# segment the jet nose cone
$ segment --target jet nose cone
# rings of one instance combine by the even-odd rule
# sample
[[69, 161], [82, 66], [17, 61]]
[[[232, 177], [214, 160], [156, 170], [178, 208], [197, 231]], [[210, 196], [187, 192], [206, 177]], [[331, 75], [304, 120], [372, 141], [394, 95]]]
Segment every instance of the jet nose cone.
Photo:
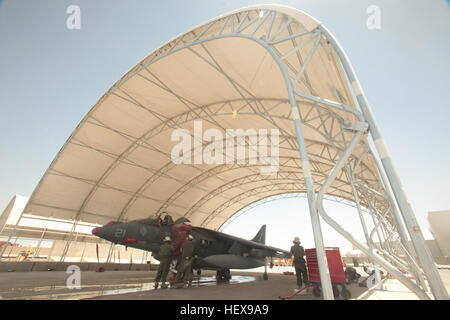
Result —
[[97, 235], [96, 234], [99, 228], [97, 227], [93, 229], [91, 230], [93, 231], [91, 231], [93, 235]]

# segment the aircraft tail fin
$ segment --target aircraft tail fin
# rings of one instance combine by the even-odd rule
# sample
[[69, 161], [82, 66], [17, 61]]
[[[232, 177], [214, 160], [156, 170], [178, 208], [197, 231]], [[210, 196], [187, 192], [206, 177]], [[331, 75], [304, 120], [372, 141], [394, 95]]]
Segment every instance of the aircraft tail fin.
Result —
[[257, 242], [263, 244], [265, 244], [266, 232], [266, 225], [263, 225], [260, 229], [256, 235], [251, 241]]

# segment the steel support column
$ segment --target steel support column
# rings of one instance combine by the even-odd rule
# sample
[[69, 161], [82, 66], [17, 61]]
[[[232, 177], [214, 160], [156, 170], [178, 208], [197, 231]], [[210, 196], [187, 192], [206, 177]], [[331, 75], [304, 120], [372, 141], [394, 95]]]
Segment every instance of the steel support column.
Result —
[[64, 248], [60, 258], [60, 262], [64, 262], [65, 260], [66, 255], [69, 249], [70, 245], [72, 241], [73, 235], [76, 229], [77, 223], [78, 225], [78, 220], [75, 220], [73, 223], [72, 228], [70, 232], [69, 237], [66, 241], [66, 244]]
[[329, 271], [325, 250], [319, 215], [316, 206], [315, 193], [311, 174], [311, 170], [305, 143], [304, 137], [301, 126], [299, 112], [290, 81], [287, 81], [291, 107], [299, 148], [300, 155], [303, 170], [307, 196], [313, 231], [317, 257], [323, 294], [325, 300], [334, 300], [334, 298]]
[[[321, 216], [326, 222], [359, 249], [372, 258], [376, 262], [381, 265], [396, 278], [404, 284], [420, 298], [427, 300], [429, 298], [416, 284], [406, 277], [389, 263], [369, 248], [365, 246], [355, 239], [352, 234], [345, 230], [335, 221], [329, 216], [327, 214], [323, 207], [323, 197], [328, 187], [332, 181], [344, 164], [349, 153], [351, 153], [350, 145], [341, 157], [331, 173], [329, 177], [319, 192], [317, 200], [317, 206]], [[357, 135], [362, 134], [359, 131]], [[355, 141], [356, 135], [352, 142]]]
[[417, 283], [420, 284], [425, 291], [429, 291], [427, 286], [422, 275], [422, 272], [414, 260], [414, 258], [416, 255], [414, 248], [410, 242], [399, 212], [396, 205], [393, 197], [391, 191], [390, 187], [387, 181], [378, 159], [374, 156], [374, 160], [378, 169], [381, 178], [386, 194], [388, 200], [391, 206], [392, 211], [392, 216], [396, 224], [400, 239], [406, 253], [407, 259], [411, 265], [412, 270]]
[[41, 235], [40, 239], [35, 250], [34, 255], [33, 253], [33, 258], [38, 257], [38, 255], [42, 241], [44, 237], [47, 230], [47, 228], [45, 228]]
[[81, 264], [84, 256], [84, 255], [87, 244], [85, 241], [83, 249], [80, 259], [79, 263], [80, 262]]
[[372, 250], [372, 246], [370, 241], [369, 240], [369, 236], [367, 226], [362, 212], [358, 195], [355, 187], [353, 181], [353, 175], [350, 171], [348, 167], [349, 166], [345, 166], [349, 182], [351, 186], [355, 201], [356, 207], [358, 214], [363, 230], [365, 236], [366, 242], [369, 247], [370, 250]]
[[310, 212], [315, 243], [321, 281], [324, 299], [329, 300], [334, 300], [334, 298], [329, 271], [325, 251], [319, 215], [316, 205], [314, 188], [312, 183], [311, 170], [306, 148], [304, 137], [300, 121], [300, 117], [292, 83], [283, 64], [280, 60], [280, 57], [274, 52], [273, 48], [269, 46], [259, 39], [251, 38], [250, 39], [259, 43], [265, 47], [279, 67], [285, 81], [289, 97], [289, 101], [291, 106], [291, 112], [293, 116], [297, 139], [299, 146], [300, 156], [302, 163], [309, 207]]
[[110, 263], [111, 259], [115, 246], [116, 245], [112, 242], [111, 242], [108, 252], [108, 257], [107, 255], [106, 263]]
[[388, 179], [404, 220], [407, 229], [409, 233], [414, 247], [421, 265], [429, 283], [433, 294], [436, 299], [450, 299], [430, 252], [429, 248], [425, 244], [424, 238], [411, 206], [404, 191], [398, 175], [395, 169], [393, 162], [366, 97], [347, 56], [333, 35], [321, 24], [320, 29], [333, 46], [340, 58], [343, 67], [351, 84], [358, 103], [366, 121], [369, 123], [369, 130], [382, 163], [385, 172]]

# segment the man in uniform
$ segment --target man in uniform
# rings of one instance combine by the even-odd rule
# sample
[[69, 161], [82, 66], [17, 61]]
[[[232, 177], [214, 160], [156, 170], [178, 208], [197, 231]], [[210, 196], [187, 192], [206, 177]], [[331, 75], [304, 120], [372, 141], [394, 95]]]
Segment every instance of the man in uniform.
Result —
[[155, 280], [155, 284], [154, 286], [157, 290], [160, 279], [162, 283], [161, 288], [167, 288], [166, 280], [172, 259], [173, 253], [173, 248], [171, 242], [171, 238], [168, 236], [166, 236], [163, 243], [160, 248], [159, 252], [159, 256], [160, 262]]
[[165, 214], [162, 220], [163, 225], [167, 226], [168, 225], [173, 224], [173, 220], [171, 216], [165, 211], [161, 214]]
[[190, 284], [192, 280], [191, 278], [192, 274], [193, 259], [194, 251], [194, 246], [192, 242], [193, 238], [189, 233], [187, 240], [181, 247], [181, 252], [182, 256], [181, 257], [180, 266], [176, 276], [175, 283], [180, 284], [181, 281], [185, 285], [189, 283]]
[[358, 283], [358, 280], [361, 276], [356, 270], [355, 268], [348, 266], [344, 266], [345, 268], [344, 272], [346, 279], [347, 282], [345, 283], [349, 284], [354, 282]]
[[[300, 244], [300, 239], [296, 236], [293, 241], [294, 245], [291, 248], [290, 252], [294, 257], [294, 263], [297, 280], [297, 284], [298, 288], [302, 288], [303, 287], [303, 283], [304, 281], [305, 286], [309, 284], [307, 272], [306, 263], [303, 257], [304, 257], [304, 249]], [[307, 292], [305, 291], [301, 291], [305, 293]], [[303, 281], [302, 283], [302, 276], [303, 277]]]

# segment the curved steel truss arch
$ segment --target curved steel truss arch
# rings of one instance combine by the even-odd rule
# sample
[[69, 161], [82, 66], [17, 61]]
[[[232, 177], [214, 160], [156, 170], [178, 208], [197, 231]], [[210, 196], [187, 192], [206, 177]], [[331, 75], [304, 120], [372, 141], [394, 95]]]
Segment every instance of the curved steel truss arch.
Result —
[[[42, 213], [45, 208], [58, 211], [57, 201], [45, 195], [60, 192], [50, 187], [52, 181], [67, 181], [67, 192], [80, 190], [79, 197], [64, 213], [71, 212], [74, 222], [88, 217], [87, 212], [93, 211], [105, 201], [101, 192], [111, 190], [119, 194], [117, 219], [123, 219], [139, 201], [152, 204], [152, 210], [187, 208], [186, 215], [199, 214], [200, 225], [208, 226], [222, 219], [219, 227], [243, 207], [269, 197], [289, 193], [306, 192], [313, 227], [323, 291], [326, 299], [333, 299], [319, 217], [388, 271], [424, 300], [428, 297], [422, 276], [424, 272], [435, 298], [444, 299], [448, 296], [424, 243], [423, 237], [395, 170], [389, 153], [360, 84], [346, 55], [332, 34], [315, 19], [297, 10], [279, 6], [264, 5], [241, 9], [209, 21], [186, 32], [166, 43], [140, 62], [111, 87], [79, 124], [53, 161], [34, 191], [25, 211]], [[189, 176], [177, 177], [164, 139], [170, 130], [191, 125], [196, 120], [203, 120], [208, 125], [224, 131], [232, 117], [251, 119], [280, 130], [281, 170], [275, 175], [265, 177], [258, 175], [257, 168], [250, 165], [227, 165], [208, 168], [191, 164]], [[275, 68], [266, 67], [282, 86], [268, 95], [256, 94], [252, 84], [258, 76], [264, 57], [257, 68], [249, 70], [253, 77], [250, 81], [224, 66], [226, 57], [213, 50], [221, 43], [244, 44], [259, 54], [268, 55]], [[190, 88], [183, 91], [183, 77], [175, 79], [158, 71], [158, 65], [184, 57], [188, 57], [205, 68], [202, 76], [229, 89], [229, 96], [200, 103], [203, 93]], [[354, 202], [368, 243], [356, 239], [329, 216], [323, 207], [323, 198], [341, 197]], [[91, 172], [59, 169], [75, 147], [98, 161], [97, 169], [87, 159], [86, 166], [92, 165], [96, 178], [91, 178]], [[120, 114], [119, 108], [133, 109], [134, 116], [145, 118], [145, 129], [132, 131], [121, 119], [111, 119], [108, 112]], [[157, 193], [154, 185], [168, 183], [169, 192], [153, 197], [146, 195], [150, 189]], [[180, 205], [181, 196], [195, 189], [200, 192], [186, 205]], [[126, 177], [119, 174], [121, 169], [135, 175], [129, 190], [123, 186]], [[393, 267], [408, 267], [415, 278], [416, 284]], [[105, 139], [99, 143], [86, 137], [86, 127]], [[373, 219], [374, 229], [368, 230], [362, 213]], [[139, 152], [152, 155], [157, 163], [135, 156]], [[217, 198], [211, 212], [204, 212], [201, 207]], [[75, 222], [61, 259], [65, 257], [76, 226]], [[158, 99], [169, 102], [172, 109], [157, 107]], [[374, 142], [377, 153], [373, 153], [367, 140], [369, 132]], [[178, 76], [191, 75], [186, 71], [173, 70]], [[226, 178], [234, 170], [242, 176]], [[214, 178], [216, 183], [211, 188], [206, 182]], [[253, 188], [247, 187], [256, 181], [263, 184]], [[152, 91], [147, 97], [143, 91]]]

